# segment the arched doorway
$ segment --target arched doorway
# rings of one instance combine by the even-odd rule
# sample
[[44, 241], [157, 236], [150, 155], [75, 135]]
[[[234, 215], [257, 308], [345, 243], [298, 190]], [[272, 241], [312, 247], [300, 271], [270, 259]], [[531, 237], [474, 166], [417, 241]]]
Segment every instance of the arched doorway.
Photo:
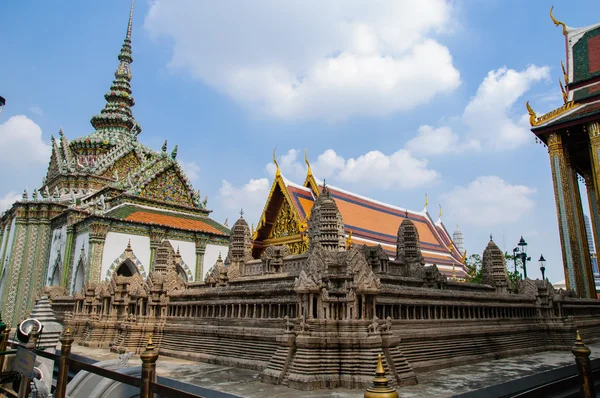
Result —
[[85, 280], [85, 266], [84, 259], [80, 257], [76, 271], [75, 278], [73, 293], [77, 293], [81, 291], [83, 287]]
[[51, 286], [56, 286], [61, 284], [60, 265], [60, 264], [62, 260], [60, 250], [55, 261], [52, 269], [52, 273], [48, 281], [48, 285]]
[[133, 276], [133, 275], [138, 273], [138, 271], [134, 263], [128, 258], [123, 261], [119, 266], [116, 271], [116, 274], [120, 276], [124, 276], [128, 277]]
[[176, 264], [176, 269], [177, 273], [181, 276], [184, 282], [186, 283], [188, 282], [188, 278], [186, 273], [184, 269], [178, 264]]

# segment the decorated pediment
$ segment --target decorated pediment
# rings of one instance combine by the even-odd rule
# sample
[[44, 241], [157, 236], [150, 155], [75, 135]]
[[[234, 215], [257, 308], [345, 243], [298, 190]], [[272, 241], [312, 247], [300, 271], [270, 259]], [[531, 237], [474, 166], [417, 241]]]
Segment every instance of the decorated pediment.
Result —
[[49, 180], [61, 173], [61, 160], [60, 151], [54, 139], [52, 139], [52, 151], [50, 160], [47, 173], [47, 180]]
[[190, 207], [194, 206], [194, 194], [188, 183], [183, 179], [185, 178], [176, 167], [171, 167], [159, 173], [153, 178], [140, 190], [139, 195], [141, 197], [159, 201], [171, 202]]
[[294, 211], [287, 200], [284, 200], [281, 205], [278, 212], [270, 232], [267, 239], [279, 238], [300, 234], [297, 219]]
[[110, 166], [106, 170], [103, 174], [103, 177], [112, 178], [118, 181], [127, 179], [127, 177], [133, 174], [135, 170], [139, 169], [142, 165], [142, 163], [136, 154], [134, 150], [132, 150], [117, 160]]

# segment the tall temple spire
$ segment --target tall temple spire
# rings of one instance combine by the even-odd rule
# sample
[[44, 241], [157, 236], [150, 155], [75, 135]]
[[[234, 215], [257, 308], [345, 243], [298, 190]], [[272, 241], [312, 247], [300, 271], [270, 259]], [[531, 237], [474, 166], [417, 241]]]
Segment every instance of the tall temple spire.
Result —
[[134, 139], [141, 132], [141, 128], [133, 116], [131, 108], [134, 106], [135, 102], [133, 98], [130, 82], [132, 77], [131, 73], [130, 66], [133, 61], [131, 43], [131, 38], [134, 4], [134, 0], [132, 0], [128, 24], [125, 38], [120, 52], [118, 56], [119, 64], [115, 72], [115, 77], [109, 91], [105, 94], [106, 104], [101, 113], [92, 117], [91, 124], [95, 128], [96, 132], [89, 136], [85, 137], [87, 142], [103, 145], [113, 145], [122, 140]]

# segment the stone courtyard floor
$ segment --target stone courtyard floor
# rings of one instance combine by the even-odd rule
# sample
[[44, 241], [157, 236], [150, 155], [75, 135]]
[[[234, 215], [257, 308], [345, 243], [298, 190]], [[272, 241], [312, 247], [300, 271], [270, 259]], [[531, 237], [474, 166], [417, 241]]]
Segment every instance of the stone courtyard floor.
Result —
[[[574, 358], [570, 351], [548, 351], [535, 354], [514, 357], [491, 361], [481, 362], [425, 373], [418, 374], [419, 385], [404, 387], [398, 390], [401, 398], [446, 397], [475, 390], [560, 367], [574, 364]], [[260, 381], [260, 372], [256, 371], [183, 360], [160, 356], [157, 362], [157, 375], [184, 382], [249, 398], [269, 397], [278, 398], [306, 397], [311, 398], [325, 397], [346, 398], [356, 398], [363, 397], [363, 391], [343, 389], [308, 391], [299, 391], [283, 386], [265, 384]], [[117, 355], [106, 350], [88, 348], [74, 345], [71, 352], [98, 360], [116, 359]], [[591, 358], [600, 358], [600, 343], [588, 345], [592, 352]], [[141, 362], [138, 357], [133, 356], [129, 362], [129, 366], [139, 366]]]

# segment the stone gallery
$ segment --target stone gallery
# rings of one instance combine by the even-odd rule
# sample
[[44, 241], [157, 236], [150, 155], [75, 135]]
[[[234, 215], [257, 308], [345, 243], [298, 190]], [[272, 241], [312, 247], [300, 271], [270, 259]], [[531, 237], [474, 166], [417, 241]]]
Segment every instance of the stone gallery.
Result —
[[262, 381], [303, 389], [344, 387], [363, 388], [370, 383], [375, 359], [382, 353], [386, 372], [397, 386], [417, 383], [419, 372], [473, 361], [537, 351], [571, 349], [576, 328], [586, 340], [596, 341], [600, 332], [600, 301], [570, 297], [566, 291], [556, 291], [548, 281], [527, 279], [514, 286], [509, 285], [503, 253], [492, 240], [483, 253], [483, 285], [459, 282], [441, 275], [436, 265], [425, 266], [415, 225], [408, 217], [398, 226], [395, 259], [391, 260], [381, 247], [349, 244], [345, 238], [344, 219], [325, 185], [313, 206], [308, 221], [308, 251], [303, 254], [293, 254], [286, 245], [268, 247], [257, 260], [252, 257], [251, 230], [242, 217], [233, 225], [228, 254], [225, 259], [219, 258], [202, 282], [185, 282], [176, 269], [177, 257], [167, 252], [145, 280], [140, 274], [128, 276], [113, 275], [110, 281], [86, 283], [83, 293], [68, 297], [63, 287], [47, 288], [57, 317], [70, 326], [78, 344], [91, 347], [105, 347], [117, 352], [131, 351], [140, 352], [151, 332], [161, 354], [220, 364], [262, 370]]

